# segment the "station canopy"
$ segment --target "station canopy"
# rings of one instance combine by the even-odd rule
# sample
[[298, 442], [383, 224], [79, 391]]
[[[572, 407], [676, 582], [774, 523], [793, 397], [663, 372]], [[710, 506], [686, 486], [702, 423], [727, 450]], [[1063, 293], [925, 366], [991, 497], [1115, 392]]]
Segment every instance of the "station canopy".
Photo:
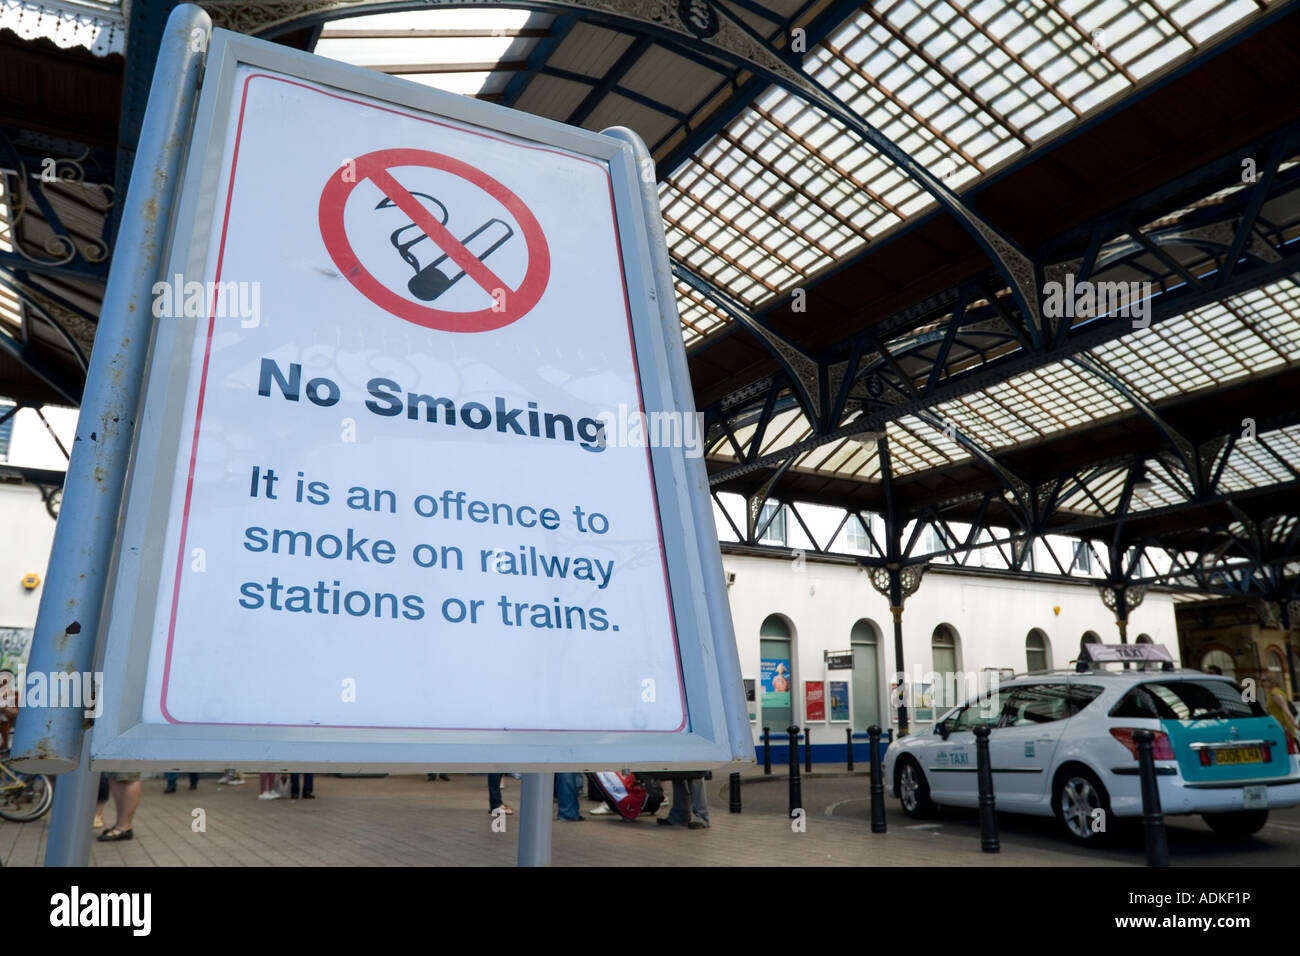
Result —
[[[974, 546], [1001, 550], [1012, 573], [1028, 573], [1024, 542], [1062, 535], [1094, 549], [1110, 582], [1286, 603], [1300, 599], [1300, 287], [1300, 19], [1291, 0], [904, 0], [864, 4], [817, 0], [683, 0], [664, 9], [712, 14], [736, 28], [702, 39], [636, 22], [634, 2], [429, 7], [426, 3], [205, 3], [217, 24], [414, 81], [596, 130], [619, 125], [637, 130], [653, 152], [687, 352], [724, 536], [757, 547], [769, 504], [830, 506], [855, 521], [885, 514], [887, 528], [933, 528], [934, 537], [908, 531], [897, 554], [881, 539], [857, 555], [882, 562], [963, 561]], [[77, 403], [115, 229], [113, 197], [125, 181], [151, 68], [163, 14], [113, 4], [6, 0], [0, 29], [0, 395], [20, 404]], [[1111, 294], [1089, 303], [1050, 295], [1088, 285]], [[815, 549], [844, 551], [844, 522]], [[57, 156], [57, 183], [40, 182], [40, 162]]]

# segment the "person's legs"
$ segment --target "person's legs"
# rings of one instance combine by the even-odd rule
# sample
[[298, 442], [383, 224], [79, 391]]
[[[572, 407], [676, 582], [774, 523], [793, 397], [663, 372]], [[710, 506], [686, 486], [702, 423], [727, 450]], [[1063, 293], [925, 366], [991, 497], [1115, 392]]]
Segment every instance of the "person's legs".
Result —
[[555, 777], [559, 820], [571, 821], [584, 819], [580, 812], [577, 793], [577, 788], [573, 773], [567, 772], [556, 772]]
[[174, 772], [167, 772], [165, 775], [166, 786], [164, 792], [167, 793], [173, 793], [176, 789], [176, 784], [178, 777], [178, 773]]
[[707, 800], [707, 793], [705, 781], [701, 778], [691, 779], [689, 788], [691, 807], [693, 812], [692, 823], [702, 823], [705, 827], [709, 826], [709, 818]]
[[487, 773], [487, 781], [489, 796], [490, 812], [495, 810], [502, 805], [501, 782], [501, 773]]
[[259, 773], [259, 797], [267, 793], [275, 793], [276, 773]]
[[189, 773], [189, 789], [193, 790], [197, 788], [199, 780], [199, 775], [196, 771]]
[[116, 821], [112, 829], [123, 831], [132, 829], [133, 816], [141, 797], [142, 789], [142, 784], [139, 780], [127, 781], [114, 780], [110, 786], [116, 813]]
[[303, 775], [303, 784], [302, 795], [304, 799], [314, 799], [314, 773], [307, 773]]
[[291, 799], [295, 799], [299, 797], [300, 785], [300, 780], [301, 774], [293, 773], [295, 774], [290, 774], [290, 795]]
[[660, 822], [676, 825], [687, 825], [690, 820], [690, 792], [685, 781], [678, 779], [671, 780], [673, 796], [670, 811], [666, 819]]
[[110, 782], [106, 775], [100, 773], [95, 813], [92, 829], [98, 829], [104, 827], [103, 814], [103, 809], [109, 799], [110, 793]]

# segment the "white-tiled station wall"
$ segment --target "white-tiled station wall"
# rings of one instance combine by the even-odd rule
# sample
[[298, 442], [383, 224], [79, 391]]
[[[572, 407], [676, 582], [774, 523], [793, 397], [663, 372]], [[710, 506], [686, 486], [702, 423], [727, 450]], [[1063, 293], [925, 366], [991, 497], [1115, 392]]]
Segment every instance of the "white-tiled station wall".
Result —
[[[902, 619], [904, 670], [914, 682], [935, 669], [931, 639], [939, 625], [947, 625], [955, 636], [957, 670], [978, 673], [985, 668], [1008, 668], [1019, 674], [1029, 670], [1026, 641], [1034, 628], [1046, 636], [1049, 668], [1071, 667], [1086, 632], [1094, 632], [1104, 644], [1120, 642], [1114, 617], [1093, 585], [1011, 580], [932, 568], [906, 603]], [[761, 708], [760, 663], [760, 629], [768, 615], [781, 615], [791, 635], [792, 696], [795, 724], [807, 725], [803, 696], [805, 681], [852, 681], [851, 670], [826, 670], [824, 651], [848, 651], [854, 625], [861, 620], [871, 621], [877, 636], [880, 712], [872, 719], [883, 727], [898, 723], [887, 693], [896, 668], [892, 617], [887, 599], [874, 590], [865, 571], [851, 565], [723, 553], [723, 564], [731, 582], [729, 593], [743, 677], [756, 681], [756, 708]], [[1128, 640], [1133, 643], [1141, 634], [1166, 647], [1177, 661], [1178, 648], [1173, 601], [1168, 594], [1148, 593], [1143, 603], [1129, 614]], [[842, 741], [844, 724], [830, 724], [814, 743]], [[760, 713], [753, 725], [757, 743], [764, 722]]]

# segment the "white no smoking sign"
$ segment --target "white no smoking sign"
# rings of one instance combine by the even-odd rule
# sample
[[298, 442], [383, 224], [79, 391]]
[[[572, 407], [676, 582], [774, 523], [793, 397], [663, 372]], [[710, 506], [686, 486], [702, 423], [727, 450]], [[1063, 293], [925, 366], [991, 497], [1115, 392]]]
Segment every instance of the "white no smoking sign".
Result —
[[[224, 291], [256, 286], [257, 316], [228, 316], [215, 294], [205, 315], [160, 326], [121, 554], [134, 579], [119, 581], [109, 659], [139, 670], [139, 730], [162, 740], [207, 740], [213, 760], [231, 732], [296, 752], [316, 741], [434, 741], [549, 741], [520, 764], [578, 759], [576, 746], [666, 734], [726, 760], [717, 677], [699, 671], [714, 656], [680, 449], [621, 447], [604, 432], [610, 415], [675, 405], [662, 364], [666, 342], [646, 271], [629, 271], [628, 260], [649, 255], [635, 163], [619, 141], [565, 128], [220, 34], [227, 59], [207, 108], [209, 131], [196, 139], [172, 269]], [[402, 763], [361, 749], [349, 751], [353, 763]], [[107, 760], [132, 748], [121, 739], [96, 745]], [[484, 754], [456, 752], [452, 764], [484, 763]], [[654, 752], [669, 762], [683, 745]], [[232, 67], [230, 47], [250, 50]]]

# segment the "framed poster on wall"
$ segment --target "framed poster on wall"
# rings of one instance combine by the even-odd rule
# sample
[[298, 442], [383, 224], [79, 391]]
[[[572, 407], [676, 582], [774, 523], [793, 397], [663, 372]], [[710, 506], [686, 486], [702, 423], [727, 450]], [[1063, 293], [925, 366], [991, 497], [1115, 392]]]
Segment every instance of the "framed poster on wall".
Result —
[[847, 723], [850, 719], [849, 685], [848, 681], [829, 681], [829, 697], [830, 723]]
[[826, 722], [825, 681], [804, 681], [805, 701], [805, 714], [807, 722]]
[[791, 706], [790, 682], [790, 663], [788, 659], [765, 659], [761, 661], [762, 702], [764, 708], [787, 708]]

